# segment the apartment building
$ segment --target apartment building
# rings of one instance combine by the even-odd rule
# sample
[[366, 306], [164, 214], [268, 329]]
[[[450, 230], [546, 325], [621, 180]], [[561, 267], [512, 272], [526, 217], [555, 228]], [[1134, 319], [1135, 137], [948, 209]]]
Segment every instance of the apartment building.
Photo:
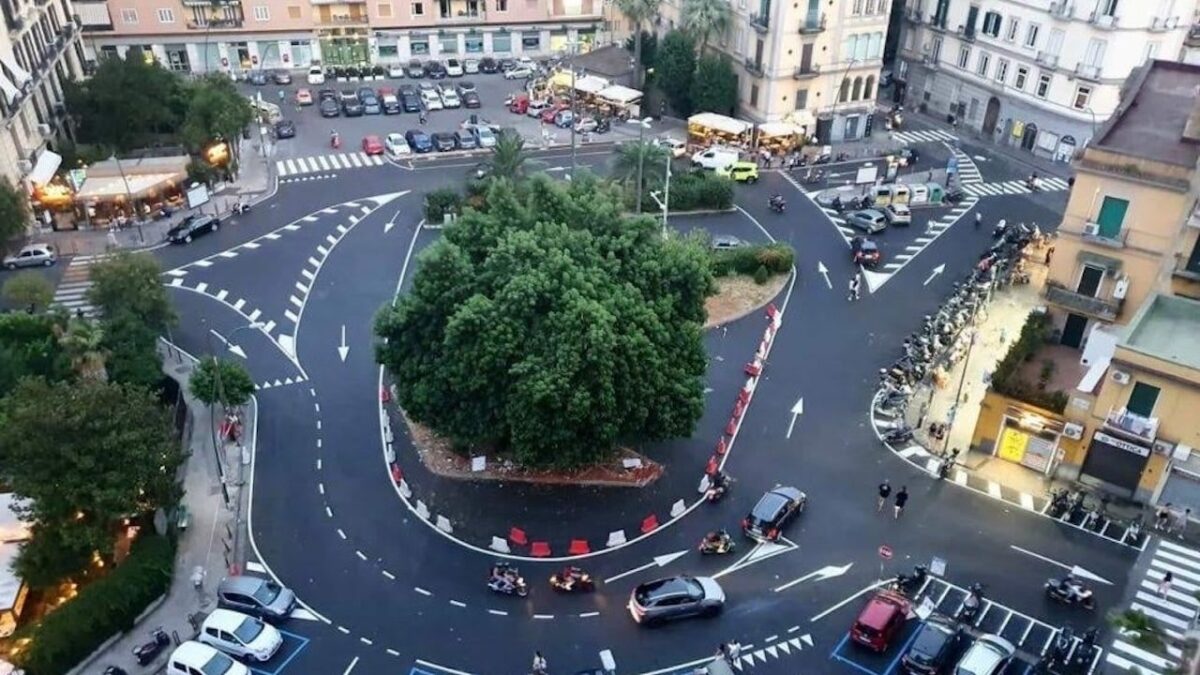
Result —
[[[731, 56], [739, 79], [739, 116], [754, 121], [784, 121], [800, 126], [826, 140], [839, 141], [860, 138], [869, 132], [868, 119], [876, 99], [891, 0], [733, 0], [731, 29], [709, 46]], [[683, 0], [665, 0], [661, 6], [660, 34], [680, 26]]]
[[1195, 17], [1196, 0], [909, 0], [903, 20], [898, 77], [902, 80], [908, 105], [937, 115], [954, 117], [962, 127], [976, 130], [1000, 143], [1066, 162], [1117, 109], [1121, 88], [1135, 68], [1150, 59], [1179, 59]]
[[0, 0], [4, 21], [0, 37], [0, 174], [13, 184], [28, 191], [51, 180], [62, 159], [52, 150], [59, 133], [67, 132], [62, 83], [79, 75], [83, 58], [79, 40], [79, 27], [70, 0]]
[[165, 67], [182, 72], [235, 72], [263, 68], [304, 68], [314, 63], [333, 65], [386, 64], [406, 62], [412, 58], [463, 58], [486, 55], [507, 56], [557, 54], [569, 48], [586, 52], [597, 42], [607, 5], [601, 0], [242, 0], [81, 0], [76, 3], [86, 32], [85, 49], [89, 59], [137, 51], [158, 60]]

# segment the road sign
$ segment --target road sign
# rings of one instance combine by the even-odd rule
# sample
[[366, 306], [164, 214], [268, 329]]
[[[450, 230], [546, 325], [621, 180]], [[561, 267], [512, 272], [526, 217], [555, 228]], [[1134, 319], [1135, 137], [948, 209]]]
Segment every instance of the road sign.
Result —
[[886, 545], [881, 545], [878, 550], [879, 555], [882, 559], [886, 560], [890, 560], [893, 556], [893, 552], [890, 546]]

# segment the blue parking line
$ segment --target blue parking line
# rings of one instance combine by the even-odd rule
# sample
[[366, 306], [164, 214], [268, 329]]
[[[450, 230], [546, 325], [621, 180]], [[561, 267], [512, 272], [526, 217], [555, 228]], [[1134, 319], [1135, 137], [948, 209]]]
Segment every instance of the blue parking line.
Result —
[[901, 659], [911, 645], [915, 640], [920, 629], [919, 625], [918, 627], [904, 644], [898, 651], [897, 655], [882, 673], [874, 671], [850, 659], [839, 654], [840, 651], [849, 640], [850, 636], [848, 632], [831, 653], [830, 657], [854, 668], [867, 675], [888, 675], [894, 672]]
[[[251, 672], [257, 675], [280, 675], [292, 661], [306, 648], [310, 641], [308, 638], [286, 631], [280, 630], [281, 635], [296, 639], [301, 643], [292, 651], [283, 662], [270, 671], [252, 667]], [[286, 640], [284, 645], [286, 648]]]
[[409, 675], [440, 675], [438, 674], [429, 672], [416, 667], [413, 667], [410, 671]]

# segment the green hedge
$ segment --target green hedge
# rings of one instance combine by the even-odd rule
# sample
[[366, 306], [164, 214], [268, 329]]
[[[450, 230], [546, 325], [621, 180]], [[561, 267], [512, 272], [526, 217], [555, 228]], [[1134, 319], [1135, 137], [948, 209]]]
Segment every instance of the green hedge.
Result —
[[[670, 211], [709, 210], [725, 210], [733, 208], [734, 189], [732, 180], [709, 171], [694, 170], [673, 175], [670, 184], [669, 205]], [[650, 195], [649, 188], [643, 198], [643, 212], [658, 212], [662, 209]]]
[[31, 638], [29, 646], [19, 657], [20, 665], [31, 675], [61, 675], [72, 669], [113, 635], [131, 629], [136, 618], [155, 600], [167, 592], [173, 577], [175, 550], [173, 538], [144, 533], [134, 544], [132, 551], [123, 563], [106, 576], [84, 587], [76, 597], [48, 615], [39, 623], [23, 629], [17, 636]]
[[1051, 331], [1050, 317], [1044, 313], [1035, 312], [1028, 317], [1021, 330], [1019, 338], [1014, 342], [1005, 356], [997, 365], [992, 375], [991, 388], [998, 393], [1053, 412], [1061, 414], [1065, 409], [1068, 402], [1067, 393], [1060, 391], [1046, 391], [1045, 386], [1046, 376], [1040, 385], [1022, 379], [1020, 372], [1024, 363], [1032, 359], [1039, 349], [1046, 343]]
[[769, 275], [785, 274], [790, 272], [794, 263], [794, 249], [788, 244], [776, 242], [771, 244], [739, 247], [740, 248], [712, 251], [712, 264], [714, 276], [727, 276], [736, 274], [749, 275], [757, 275], [760, 267], [765, 269]]
[[463, 197], [457, 190], [450, 188], [440, 188], [426, 194], [425, 203], [425, 218], [429, 224], [441, 224], [445, 213], [461, 213]]

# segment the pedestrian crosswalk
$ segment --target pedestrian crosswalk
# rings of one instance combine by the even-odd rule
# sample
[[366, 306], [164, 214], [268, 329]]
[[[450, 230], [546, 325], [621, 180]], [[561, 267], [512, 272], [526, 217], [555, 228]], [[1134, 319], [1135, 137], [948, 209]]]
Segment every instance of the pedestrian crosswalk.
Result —
[[896, 141], [907, 144], [927, 142], [952, 141], [958, 140], [958, 137], [948, 132], [935, 129], [929, 130], [919, 130], [894, 132], [890, 134], [891, 138]]
[[958, 180], [960, 185], [966, 190], [967, 186], [982, 183], [982, 176], [973, 158], [958, 147], [952, 146], [947, 143], [947, 146], [951, 151], [956, 160]]
[[[1120, 671], [1135, 672], [1141, 675], [1162, 675], [1175, 672], [1182, 658], [1182, 651], [1174, 644], [1182, 644], [1183, 635], [1191, 626], [1200, 612], [1200, 600], [1195, 596], [1200, 589], [1200, 552], [1172, 542], [1159, 539], [1148, 567], [1134, 589], [1134, 596], [1127, 608], [1143, 613], [1158, 627], [1164, 637], [1162, 649], [1153, 649], [1138, 641], [1131, 635], [1117, 634], [1106, 657], [1109, 666]], [[1161, 586], [1163, 578], [1169, 572], [1174, 578], [1167, 588]]]
[[[971, 184], [964, 179], [963, 191], [971, 195], [979, 197], [1009, 194], [1028, 194], [1032, 192], [1023, 180], [1013, 180], [1001, 182], [987, 183], [980, 182]], [[1040, 187], [1039, 191], [1061, 191], [1069, 189], [1070, 185], [1066, 180], [1054, 177], [1039, 178]]]
[[338, 153], [308, 157], [277, 160], [276, 165], [277, 172], [280, 177], [313, 173], [319, 173], [340, 170], [381, 166], [386, 162], [381, 155], [370, 155], [360, 152], [352, 153]]
[[103, 259], [103, 254], [93, 256], [76, 256], [71, 259], [55, 291], [52, 306], [61, 307], [71, 313], [88, 317], [94, 316], [99, 312], [86, 298], [87, 292], [93, 284], [90, 278], [90, 266]]

